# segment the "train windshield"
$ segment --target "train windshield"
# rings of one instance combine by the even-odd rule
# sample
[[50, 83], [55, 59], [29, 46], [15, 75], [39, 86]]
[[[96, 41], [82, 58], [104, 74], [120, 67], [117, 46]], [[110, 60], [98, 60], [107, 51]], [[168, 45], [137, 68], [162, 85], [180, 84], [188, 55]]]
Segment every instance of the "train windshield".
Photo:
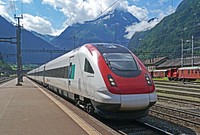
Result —
[[130, 53], [104, 53], [103, 55], [106, 62], [110, 69], [116, 74], [120, 76], [127, 77], [133, 77], [137, 75], [138, 75], [139, 71], [138, 65], [133, 57]]

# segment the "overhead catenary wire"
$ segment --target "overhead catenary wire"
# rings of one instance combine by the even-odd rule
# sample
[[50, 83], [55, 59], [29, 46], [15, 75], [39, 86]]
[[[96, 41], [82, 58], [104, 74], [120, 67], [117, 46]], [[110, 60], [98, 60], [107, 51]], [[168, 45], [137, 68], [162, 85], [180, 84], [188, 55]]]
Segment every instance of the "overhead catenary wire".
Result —
[[[97, 14], [97, 18], [96, 16], [93, 20], [95, 20], [99, 18], [99, 16], [100, 18], [102, 14], [103, 15], [106, 11], [107, 13], [107, 9], [108, 10], [118, 2], [120, 1], [118, 0], [117, 0], [114, 2], [104, 10], [102, 11], [101, 9], [101, 12], [98, 16]], [[72, 38], [78, 34], [87, 27], [89, 26], [85, 26], [83, 27], [78, 31], [72, 34], [73, 35], [67, 38]], [[73, 13], [73, 15], [69, 17], [72, 18], [72, 16], [74, 16], [78, 9]], [[82, 2], [81, 6], [83, 4]], [[65, 38], [64, 36], [63, 38]], [[83, 1], [84, 3], [84, 0]], [[69, 22], [69, 21], [68, 20], [68, 22]]]
[[68, 21], [69, 22], [70, 22], [76, 13], [77, 13], [78, 9], [79, 8], [81, 8], [83, 4], [85, 1], [86, 0], [83, 0], [79, 7], [74, 11], [74, 13], [72, 13], [72, 14], [68, 19], [66, 23], [66, 26], [68, 24], [69, 25]]
[[[114, 2], [107, 8], [103, 11], [101, 11], [101, 13], [95, 18], [92, 20], [96, 20], [97, 19], [102, 15], [109, 9], [116, 4], [119, 0], [117, 0]], [[89, 26], [87, 25], [85, 25], [82, 29], [73, 34], [72, 38], [73, 37], [75, 36], [87, 27]]]
[[[94, 19], [92, 20], [95, 20], [105, 13], [108, 9], [115, 5], [119, 0], [117, 0], [111, 4], [108, 8], [103, 11]], [[73, 35], [67, 38], [70, 38], [71, 38], [71, 39], [78, 35], [78, 34], [86, 28], [90, 26], [87, 25], [84, 25], [80, 30], [72, 34]], [[152, 5], [157, 2], [159, 1], [155, 0], [150, 3], [148, 3], [143, 7], [148, 7]], [[138, 12], [138, 13], [142, 12], [143, 8], [141, 8]], [[140, 20], [143, 21], [148, 17], [145, 17]], [[166, 3], [166, 4], [170, 2], [172, 0], [168, 0]], [[60, 36], [59, 38], [62, 39], [60, 38], [65, 38], [67, 37], [62, 36], [64, 37]], [[161, 9], [161, 7], [166, 6], [164, 4], [158, 9]], [[117, 38], [120, 39], [125, 37], [123, 37], [119, 38], [121, 37]]]

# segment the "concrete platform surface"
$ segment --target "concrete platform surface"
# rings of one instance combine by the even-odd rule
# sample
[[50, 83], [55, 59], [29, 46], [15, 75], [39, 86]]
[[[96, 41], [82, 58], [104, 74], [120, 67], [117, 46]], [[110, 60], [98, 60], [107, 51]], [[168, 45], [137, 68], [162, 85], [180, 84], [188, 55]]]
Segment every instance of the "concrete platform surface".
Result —
[[68, 115], [57, 105], [39, 89], [31, 81], [24, 77], [24, 81], [22, 86], [16, 86], [16, 80], [13, 80], [0, 86], [0, 135], [84, 135], [88, 134], [85, 129], [84, 129]]

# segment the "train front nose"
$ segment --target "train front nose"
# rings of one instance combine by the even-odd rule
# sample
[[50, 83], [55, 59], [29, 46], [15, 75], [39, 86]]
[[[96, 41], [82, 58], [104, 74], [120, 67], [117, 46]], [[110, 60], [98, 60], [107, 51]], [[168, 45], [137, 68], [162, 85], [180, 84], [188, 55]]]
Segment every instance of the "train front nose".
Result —
[[136, 95], [121, 95], [121, 106], [120, 110], [141, 110], [147, 108], [149, 105], [150, 100], [149, 99], [149, 95], [147, 94], [138, 94]]
[[126, 95], [120, 95], [121, 99], [121, 105], [120, 110], [142, 110], [147, 108], [153, 105], [157, 100], [157, 96], [155, 92], [148, 94], [142, 94]]
[[155, 92], [155, 88], [152, 79], [147, 74], [141, 73], [140, 76], [133, 78], [122, 78], [124, 79], [113, 77], [113, 80], [117, 80], [115, 82], [116, 85], [111, 88], [113, 88], [114, 87], [117, 92], [118, 90], [120, 97], [120, 109], [121, 111], [128, 110], [142, 110], [148, 108], [154, 104], [157, 100], [157, 96]]

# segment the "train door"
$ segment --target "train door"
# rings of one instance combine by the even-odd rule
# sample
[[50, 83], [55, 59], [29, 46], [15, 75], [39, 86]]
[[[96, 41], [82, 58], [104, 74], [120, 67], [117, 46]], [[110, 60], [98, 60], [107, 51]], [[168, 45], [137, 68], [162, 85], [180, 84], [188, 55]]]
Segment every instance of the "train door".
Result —
[[68, 73], [68, 90], [71, 91], [72, 91], [73, 79], [74, 81], [75, 73], [75, 64], [73, 64], [74, 58], [74, 56], [71, 56], [69, 59]]
[[95, 88], [94, 87], [96, 83], [94, 77], [95, 77], [94, 75], [94, 71], [91, 65], [91, 64], [87, 58], [85, 58], [84, 61], [84, 70], [83, 77], [85, 84], [84, 82], [86, 94], [89, 96], [93, 96], [92, 97], [94, 96], [94, 92]]
[[43, 84], [47, 83], [45, 81], [45, 74], [46, 70], [45, 72], [45, 67], [44, 65], [43, 74]]

